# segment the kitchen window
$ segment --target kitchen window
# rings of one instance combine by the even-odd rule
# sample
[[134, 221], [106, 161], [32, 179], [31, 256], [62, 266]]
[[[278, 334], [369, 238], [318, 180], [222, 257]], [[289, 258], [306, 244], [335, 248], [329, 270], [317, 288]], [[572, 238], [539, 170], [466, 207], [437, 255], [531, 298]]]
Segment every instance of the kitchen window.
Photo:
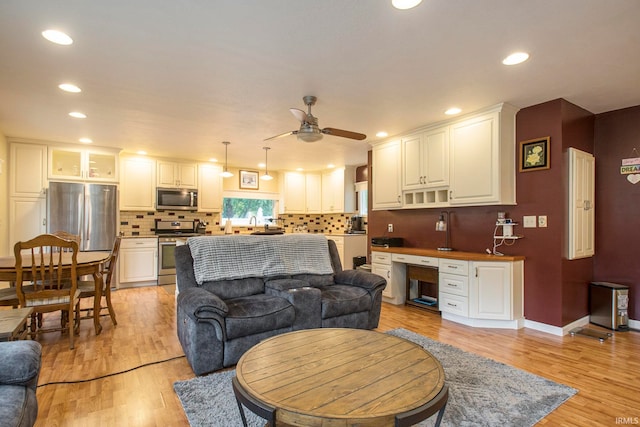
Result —
[[[255, 225], [262, 226], [266, 224], [271, 224], [267, 219], [277, 218], [278, 214], [278, 202], [276, 194], [264, 193], [259, 193], [247, 198], [244, 192], [242, 195], [228, 194], [223, 198], [222, 219], [221, 224], [225, 224], [227, 220], [231, 220], [232, 226], [250, 226], [249, 222], [251, 221], [251, 225]], [[255, 217], [257, 224], [251, 219]]]

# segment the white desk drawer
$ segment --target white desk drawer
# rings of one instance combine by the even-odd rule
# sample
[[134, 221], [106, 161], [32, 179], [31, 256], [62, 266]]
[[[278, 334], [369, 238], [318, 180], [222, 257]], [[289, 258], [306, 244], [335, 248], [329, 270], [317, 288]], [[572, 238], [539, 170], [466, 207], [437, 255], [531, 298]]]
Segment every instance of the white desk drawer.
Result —
[[460, 260], [448, 259], [439, 259], [439, 273], [447, 273], [459, 275], [468, 276], [469, 266], [469, 262]]
[[456, 274], [439, 273], [439, 290], [446, 293], [453, 294], [466, 297], [468, 296], [468, 287], [469, 281], [468, 276], [454, 275]]
[[422, 256], [413, 255], [397, 254], [393, 253], [391, 260], [394, 262], [398, 262], [408, 264], [419, 265], [433, 267], [438, 267], [439, 264], [438, 259], [439, 258]]
[[468, 298], [440, 291], [439, 296], [439, 308], [442, 312], [446, 312], [459, 315], [461, 316], [468, 317], [469, 313]]
[[373, 263], [389, 265], [391, 264], [391, 253], [379, 252], [372, 251], [371, 256], [371, 262]]

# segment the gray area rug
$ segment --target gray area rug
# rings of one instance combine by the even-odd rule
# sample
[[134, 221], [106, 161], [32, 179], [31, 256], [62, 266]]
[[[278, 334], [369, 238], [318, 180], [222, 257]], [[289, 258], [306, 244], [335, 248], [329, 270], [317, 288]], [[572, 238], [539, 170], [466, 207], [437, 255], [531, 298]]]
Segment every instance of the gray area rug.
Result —
[[[449, 390], [449, 397], [442, 424], [449, 427], [472, 426], [508, 426], [521, 427], [532, 426], [576, 393], [575, 389], [486, 358], [431, 339], [403, 329], [395, 329], [387, 333], [418, 343], [437, 358], [443, 366]], [[174, 387], [192, 427], [210, 426], [223, 427], [242, 426], [241, 420], [231, 385], [235, 371], [231, 370], [189, 380], [174, 383]], [[249, 426], [264, 427], [264, 420], [245, 410]], [[435, 414], [431, 419], [421, 422], [419, 426], [434, 426]]]

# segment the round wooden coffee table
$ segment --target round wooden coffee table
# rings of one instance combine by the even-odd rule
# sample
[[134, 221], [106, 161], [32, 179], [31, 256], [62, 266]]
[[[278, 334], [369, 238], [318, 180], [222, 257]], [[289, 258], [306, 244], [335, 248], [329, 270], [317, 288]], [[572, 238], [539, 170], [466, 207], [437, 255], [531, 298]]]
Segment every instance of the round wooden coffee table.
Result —
[[233, 386], [243, 420], [246, 426], [243, 405], [276, 426], [344, 425], [377, 426], [393, 425], [410, 426], [438, 412], [437, 426], [440, 422], [449, 396], [442, 366], [431, 354], [415, 343], [390, 335], [373, 331], [353, 329], [324, 328], [298, 331], [275, 336], [259, 343], [244, 354], [237, 364]]

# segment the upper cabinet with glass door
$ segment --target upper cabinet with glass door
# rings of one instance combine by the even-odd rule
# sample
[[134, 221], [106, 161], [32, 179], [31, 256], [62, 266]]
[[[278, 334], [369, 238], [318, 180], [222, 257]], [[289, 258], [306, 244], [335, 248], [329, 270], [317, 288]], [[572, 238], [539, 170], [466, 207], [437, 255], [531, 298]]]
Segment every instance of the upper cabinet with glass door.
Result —
[[48, 151], [49, 155], [48, 174], [48, 179], [55, 180], [90, 181], [109, 182], [118, 182], [118, 150], [110, 150], [106, 149], [94, 150], [79, 149], [71, 147], [56, 147], [50, 146]]

